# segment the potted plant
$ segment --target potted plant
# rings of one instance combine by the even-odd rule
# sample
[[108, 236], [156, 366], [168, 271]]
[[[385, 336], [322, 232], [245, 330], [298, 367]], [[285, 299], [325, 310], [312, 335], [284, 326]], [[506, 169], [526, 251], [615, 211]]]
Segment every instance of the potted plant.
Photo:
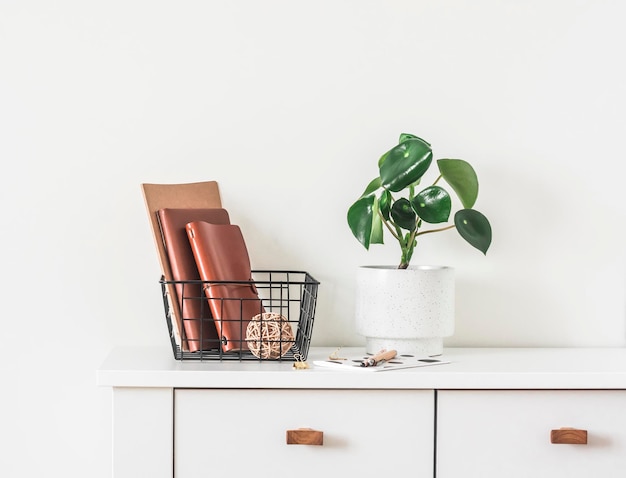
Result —
[[[356, 323], [358, 332], [365, 336], [367, 353], [375, 353], [381, 348], [395, 348], [399, 353], [437, 355], [442, 352], [443, 338], [454, 332], [454, 272], [452, 268], [443, 266], [410, 265], [415, 248], [423, 235], [455, 229], [466, 242], [486, 255], [492, 239], [491, 225], [485, 216], [474, 208], [479, 188], [477, 176], [472, 166], [462, 159], [437, 159], [438, 174], [432, 183], [425, 187], [421, 184], [433, 161], [432, 147], [428, 142], [412, 134], [400, 134], [399, 143], [382, 155], [378, 162], [379, 175], [369, 183], [364, 192], [348, 210], [347, 221], [355, 237], [367, 250], [373, 244], [383, 244], [384, 228], [399, 245], [401, 253], [399, 266], [362, 266], [357, 273]], [[440, 181], [447, 183], [463, 206], [455, 212], [451, 225], [450, 218], [453, 207], [453, 197]]]

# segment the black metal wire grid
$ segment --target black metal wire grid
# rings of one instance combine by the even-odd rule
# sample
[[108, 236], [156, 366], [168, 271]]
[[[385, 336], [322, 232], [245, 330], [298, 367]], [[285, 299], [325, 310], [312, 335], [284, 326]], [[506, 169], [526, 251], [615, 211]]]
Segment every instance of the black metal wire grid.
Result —
[[[319, 282], [306, 271], [262, 270], [254, 270], [250, 281], [167, 281], [162, 277], [160, 281], [166, 321], [175, 360], [212, 361], [238, 360], [243, 361], [289, 361], [306, 360], [310, 345], [316, 308]], [[204, 327], [216, 327], [210, 315], [208, 298], [203, 293], [206, 287], [211, 287], [216, 285], [239, 286], [252, 286], [256, 288], [264, 310], [279, 314], [284, 317], [294, 331], [292, 340], [277, 337], [275, 344], [270, 343], [266, 346], [276, 345], [281, 348], [287, 342], [291, 344], [286, 352], [278, 358], [264, 358], [256, 356], [245, 346], [226, 352], [222, 346], [225, 339], [217, 334], [215, 339], [205, 339]], [[201, 316], [185, 317], [181, 321], [195, 321], [201, 342], [197, 344], [198, 351], [191, 351], [184, 345], [200, 339], [188, 337], [185, 326], [174, 327], [175, 316], [174, 303], [178, 303], [179, 311], [187, 309], [190, 302], [196, 302], [195, 310], [202, 310]], [[236, 319], [240, 331], [239, 336], [245, 341], [245, 321], [240, 317]], [[224, 299], [213, 297], [211, 301], [230, 300], [243, 301], [247, 299]]]

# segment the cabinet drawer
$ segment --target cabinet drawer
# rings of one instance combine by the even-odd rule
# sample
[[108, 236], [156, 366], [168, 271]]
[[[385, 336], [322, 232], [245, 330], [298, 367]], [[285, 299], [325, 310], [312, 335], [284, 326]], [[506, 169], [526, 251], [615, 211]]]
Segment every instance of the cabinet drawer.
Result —
[[[222, 476], [296, 476], [300, 478], [342, 476], [432, 476], [434, 467], [434, 392], [399, 390], [220, 390], [176, 389], [175, 393], [174, 424], [175, 478], [205, 477], [220, 473], [229, 473]], [[323, 445], [286, 444], [287, 431], [309, 428], [323, 433]]]
[[[626, 467], [626, 391], [442, 391], [438, 393], [437, 425], [437, 478], [502, 478], [531, 477], [536, 478], [563, 476], [570, 478], [596, 476], [619, 476]], [[570, 428], [587, 431], [587, 444], [551, 444], [551, 430]], [[584, 434], [580, 433], [571, 434], [576, 442]]]

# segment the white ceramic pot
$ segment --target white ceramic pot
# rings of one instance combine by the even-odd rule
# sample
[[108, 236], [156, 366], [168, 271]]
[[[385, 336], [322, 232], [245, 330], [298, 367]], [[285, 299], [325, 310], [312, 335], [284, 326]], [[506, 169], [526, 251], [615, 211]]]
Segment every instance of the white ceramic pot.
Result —
[[442, 266], [412, 266], [404, 270], [389, 266], [362, 266], [357, 270], [355, 315], [357, 332], [366, 338], [366, 352], [376, 353], [383, 349], [396, 349], [399, 355], [414, 355], [429, 356], [440, 355], [443, 351], [443, 338], [454, 334], [454, 305], [455, 291], [454, 268]]

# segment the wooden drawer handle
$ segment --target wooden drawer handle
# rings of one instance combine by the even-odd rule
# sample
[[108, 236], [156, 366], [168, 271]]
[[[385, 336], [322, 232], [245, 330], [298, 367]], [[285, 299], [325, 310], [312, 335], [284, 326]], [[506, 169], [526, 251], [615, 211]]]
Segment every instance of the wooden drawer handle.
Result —
[[551, 444], [587, 444], [587, 430], [578, 429], [565, 427], [559, 429], [551, 430]]
[[286, 435], [286, 443], [289, 445], [295, 444], [296, 445], [323, 445], [323, 432], [321, 431], [314, 430], [310, 428], [298, 428], [300, 429], [287, 430]]

